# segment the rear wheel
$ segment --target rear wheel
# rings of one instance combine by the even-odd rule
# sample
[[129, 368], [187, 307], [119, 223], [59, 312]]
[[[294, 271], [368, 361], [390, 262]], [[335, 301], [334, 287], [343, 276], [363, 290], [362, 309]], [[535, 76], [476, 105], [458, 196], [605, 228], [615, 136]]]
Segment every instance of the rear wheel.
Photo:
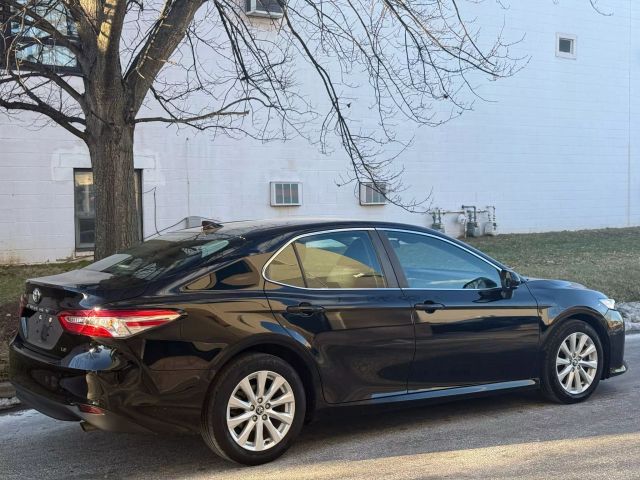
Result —
[[543, 394], [550, 400], [561, 403], [575, 403], [586, 400], [595, 391], [602, 375], [604, 357], [602, 345], [599, 336], [591, 326], [581, 320], [570, 320], [556, 329], [551, 335], [544, 350], [541, 383]]
[[216, 381], [212, 386], [203, 410], [202, 423], [202, 436], [209, 447], [224, 458], [246, 465], [256, 465], [272, 461], [284, 453], [298, 435], [304, 422], [306, 403], [303, 385], [295, 369], [285, 361], [276, 356], [264, 354], [250, 354], [235, 359], [221, 371]]

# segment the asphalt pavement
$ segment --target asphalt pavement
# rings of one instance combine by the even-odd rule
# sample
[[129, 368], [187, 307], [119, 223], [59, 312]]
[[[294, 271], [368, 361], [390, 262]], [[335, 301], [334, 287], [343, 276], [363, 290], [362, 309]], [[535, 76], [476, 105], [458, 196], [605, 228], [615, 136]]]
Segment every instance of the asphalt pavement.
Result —
[[640, 478], [640, 335], [627, 337], [626, 357], [630, 370], [625, 375], [602, 382], [590, 401], [576, 405], [556, 405], [545, 402], [534, 391], [435, 405], [421, 405], [396, 411], [378, 409], [361, 411], [335, 412], [327, 418], [306, 427], [294, 447], [278, 461], [263, 466], [248, 468], [228, 463], [210, 453], [198, 436], [149, 436], [96, 432], [84, 433], [77, 424], [52, 420], [30, 409], [0, 415], [0, 479], [92, 479], [101, 478], [152, 479], [261, 479], [429, 479], [434, 478], [531, 479]]

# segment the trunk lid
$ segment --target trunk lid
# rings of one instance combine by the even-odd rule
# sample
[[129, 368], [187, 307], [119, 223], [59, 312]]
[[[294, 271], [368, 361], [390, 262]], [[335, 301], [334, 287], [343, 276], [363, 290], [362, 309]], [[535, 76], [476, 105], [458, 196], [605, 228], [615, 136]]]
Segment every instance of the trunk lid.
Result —
[[25, 345], [37, 351], [59, 358], [64, 357], [76, 347], [87, 342], [87, 337], [69, 333], [64, 330], [57, 316], [61, 311], [87, 309], [132, 298], [143, 294], [148, 285], [131, 279], [115, 278], [110, 274], [86, 269], [82, 269], [51, 276], [31, 279], [26, 282], [24, 305], [20, 314], [19, 335]]

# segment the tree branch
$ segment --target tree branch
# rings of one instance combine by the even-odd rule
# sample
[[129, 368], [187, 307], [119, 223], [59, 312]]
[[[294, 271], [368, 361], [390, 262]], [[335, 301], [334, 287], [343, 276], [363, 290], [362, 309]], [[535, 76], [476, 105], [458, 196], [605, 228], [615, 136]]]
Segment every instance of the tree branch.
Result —
[[229, 112], [219, 111], [197, 116], [186, 118], [170, 117], [172, 118], [158, 117], [145, 117], [136, 119], [135, 123], [164, 122], [165, 123], [190, 124], [215, 117], [226, 116], [244, 116], [249, 114], [248, 110], [244, 111], [237, 111]]
[[37, 105], [19, 101], [8, 101], [0, 98], [0, 107], [1, 107], [7, 110], [21, 110], [35, 112], [47, 116], [74, 135], [84, 140], [86, 137], [83, 131], [72, 125], [73, 123], [84, 124], [85, 122], [83, 118], [66, 116], [61, 112], [45, 104], [39, 104]]
[[[86, 103], [83, 95], [75, 89], [60, 76], [56, 74], [49, 68], [38, 63], [28, 62], [28, 70], [37, 72], [37, 75], [27, 74], [29, 79], [39, 76], [50, 80], [60, 87], [63, 90], [74, 100], [75, 100], [85, 112], [86, 107]], [[26, 76], [19, 71], [17, 74], [23, 80]]]
[[168, 0], [155, 27], [149, 35], [145, 44], [134, 60], [130, 68], [125, 74], [124, 79], [128, 96], [129, 112], [132, 117], [137, 113], [157, 75], [184, 38], [187, 30], [197, 11], [203, 5], [203, 0]]
[[[37, 13], [26, 3], [21, 3], [15, 0], [0, 0], [0, 5], [5, 5], [14, 8], [19, 14], [24, 25], [42, 30], [48, 34], [53, 38], [61, 45], [70, 50], [80, 61], [85, 59], [81, 48], [75, 43], [70, 40], [67, 36], [63, 34], [45, 18]], [[28, 17], [34, 20], [28, 20], [27, 17]]]

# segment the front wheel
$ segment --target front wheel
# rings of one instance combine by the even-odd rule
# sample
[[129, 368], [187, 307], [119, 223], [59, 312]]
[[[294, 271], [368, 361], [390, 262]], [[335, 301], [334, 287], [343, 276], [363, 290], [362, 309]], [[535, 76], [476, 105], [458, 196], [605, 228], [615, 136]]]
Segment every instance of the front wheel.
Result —
[[543, 361], [541, 379], [542, 392], [549, 399], [556, 402], [569, 404], [584, 401], [595, 391], [602, 375], [604, 356], [601, 341], [595, 330], [585, 322], [578, 320], [570, 320], [552, 332], [543, 353]]
[[304, 388], [299, 376], [293, 367], [279, 357], [265, 354], [250, 354], [235, 359], [221, 371], [216, 381], [212, 386], [204, 406], [202, 420], [202, 436], [209, 447], [224, 458], [246, 465], [256, 465], [272, 461], [282, 455], [298, 435], [304, 422], [306, 406]]

